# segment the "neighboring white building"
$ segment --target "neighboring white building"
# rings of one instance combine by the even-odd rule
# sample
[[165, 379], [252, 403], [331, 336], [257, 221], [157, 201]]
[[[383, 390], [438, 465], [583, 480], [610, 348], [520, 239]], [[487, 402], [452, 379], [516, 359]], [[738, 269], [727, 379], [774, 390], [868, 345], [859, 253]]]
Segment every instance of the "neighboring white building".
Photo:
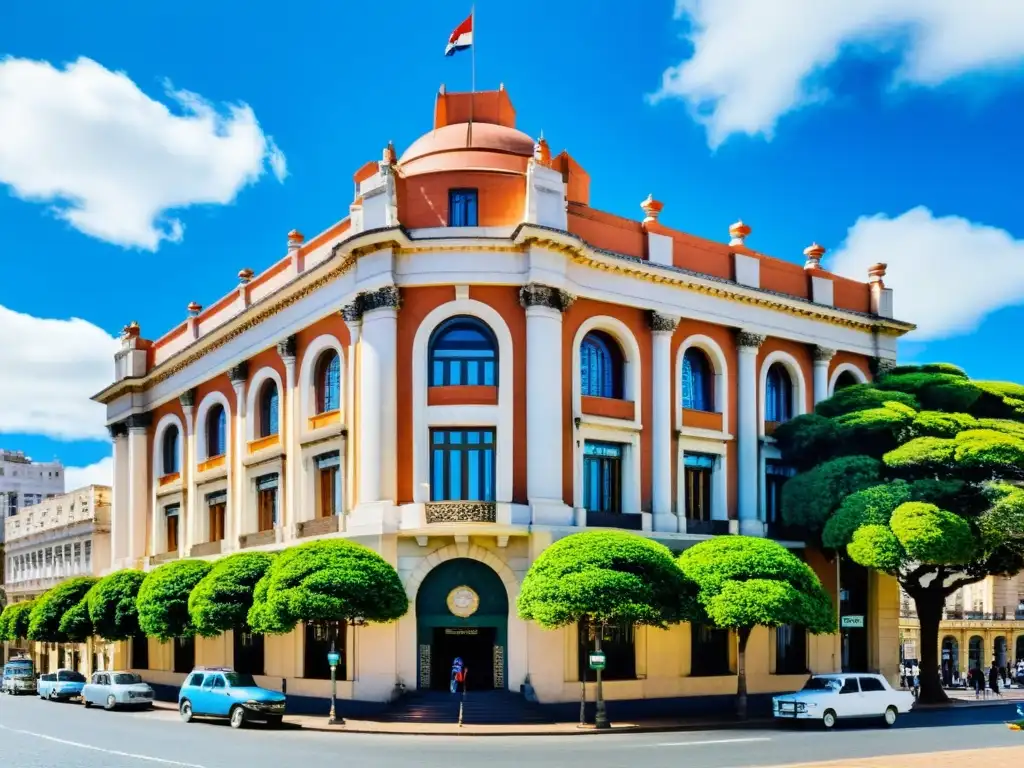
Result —
[[[65, 492], [65, 475], [63, 466], [59, 461], [47, 462], [34, 462], [21, 451], [0, 450], [0, 520], [4, 520], [19, 513], [22, 509], [42, 502], [47, 499]], [[0, 542], [4, 541], [3, 525], [0, 525]]]

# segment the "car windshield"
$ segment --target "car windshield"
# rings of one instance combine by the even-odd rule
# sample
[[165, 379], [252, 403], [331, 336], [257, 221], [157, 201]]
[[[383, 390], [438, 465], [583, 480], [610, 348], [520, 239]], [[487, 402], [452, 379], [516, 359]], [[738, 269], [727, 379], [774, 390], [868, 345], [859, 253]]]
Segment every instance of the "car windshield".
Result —
[[19, 667], [15, 668], [9, 672], [9, 676], [20, 679], [28, 678], [32, 678], [33, 676], [32, 670], [29, 668]]
[[811, 677], [802, 689], [806, 691], [820, 691], [836, 689], [837, 690], [842, 687], [842, 683], [838, 678], [826, 677]]
[[58, 680], [64, 682], [81, 683], [85, 683], [85, 677], [77, 671], [62, 671], [58, 673]]
[[139, 675], [131, 673], [121, 673], [113, 675], [113, 683], [119, 685], [128, 685], [141, 683], [142, 681]]
[[224, 676], [228, 684], [232, 687], [257, 687], [253, 677], [249, 674], [233, 672], [224, 673]]

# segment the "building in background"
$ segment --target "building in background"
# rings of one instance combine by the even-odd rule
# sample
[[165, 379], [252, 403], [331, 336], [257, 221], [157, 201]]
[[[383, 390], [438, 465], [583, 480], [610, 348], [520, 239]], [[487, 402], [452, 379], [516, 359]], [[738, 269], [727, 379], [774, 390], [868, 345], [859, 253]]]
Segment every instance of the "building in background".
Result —
[[[575, 627], [547, 633], [516, 618], [515, 603], [522, 577], [540, 552], [560, 537], [592, 528], [626, 528], [680, 550], [710, 536], [740, 533], [782, 539], [811, 562], [844, 611], [843, 634], [811, 639], [792, 629], [754, 631], [748, 656], [748, 685], [754, 694], [794, 689], [809, 671], [880, 670], [896, 679], [899, 596], [893, 579], [850, 565], [839, 568], [792, 536], [779, 519], [780, 487], [790, 475], [771, 436], [776, 425], [808, 411], [840, 387], [868, 380], [894, 364], [897, 338], [914, 327], [895, 318], [884, 265], [874, 265], [860, 282], [822, 269], [823, 247], [810, 244], [800, 265], [749, 248], [750, 226], [722, 223], [723, 242], [694, 237], [665, 225], [661, 203], [649, 196], [631, 219], [590, 207], [590, 177], [577, 160], [518, 130], [507, 91], [437, 94], [433, 126], [399, 156], [391, 145], [354, 174], [355, 194], [344, 218], [310, 240], [292, 230], [284, 257], [259, 275], [244, 267], [229, 293], [205, 309], [192, 301], [181, 323], [150, 341], [135, 322], [125, 327], [115, 360], [116, 380], [95, 398], [106, 406], [114, 461], [112, 568], [153, 566], [179, 558], [216, 558], [235, 551], [272, 550], [325, 537], [347, 537], [375, 549], [398, 569], [414, 607], [396, 624], [356, 628], [315, 622], [267, 639], [241, 632], [164, 644], [143, 638], [119, 650], [155, 684], [178, 685], [194, 663], [233, 665], [300, 696], [326, 697], [330, 690], [327, 653], [335, 636], [342, 656], [339, 695], [355, 701], [385, 702], [397, 687], [448, 689], [450, 660], [460, 654], [476, 671], [472, 686], [518, 691], [527, 679], [543, 703], [573, 707], [587, 676], [587, 633]], [[666, 631], [626, 626], [608, 629], [605, 697], [646, 705], [735, 692], [735, 637], [686, 624]]]
[[[76, 576], [97, 576], [109, 568], [110, 552], [111, 491], [109, 487], [93, 485], [53, 497], [32, 506], [20, 509], [17, 515], [6, 518], [5, 589], [9, 604], [37, 597], [63, 580]], [[41, 668], [73, 667], [86, 674], [94, 667], [91, 644], [69, 644], [60, 646], [28, 642], [21, 647], [9, 647], [8, 651], [21, 650], [32, 654]]]
[[[20, 451], [0, 450], [0, 519], [4, 520], [17, 514], [24, 508], [37, 504], [56, 495], [64, 493], [65, 487], [64, 467], [59, 461], [47, 462], [35, 462]], [[4, 534], [0, 525], [0, 544], [4, 539]]]

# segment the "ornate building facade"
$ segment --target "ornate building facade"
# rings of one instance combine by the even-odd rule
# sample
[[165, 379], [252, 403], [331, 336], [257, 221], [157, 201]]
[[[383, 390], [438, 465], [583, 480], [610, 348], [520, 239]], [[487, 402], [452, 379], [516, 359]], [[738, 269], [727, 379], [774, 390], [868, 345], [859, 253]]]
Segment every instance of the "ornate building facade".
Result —
[[[354, 174], [355, 196], [346, 217], [312, 239], [289, 232], [286, 256], [258, 276], [246, 267], [232, 291], [208, 308], [191, 303], [185, 321], [152, 341], [133, 323], [124, 329], [115, 382], [95, 398], [107, 406], [115, 462], [112, 567], [150, 567], [176, 557], [213, 557], [250, 548], [274, 549], [320, 537], [350, 537], [376, 549], [397, 567], [413, 606], [397, 625], [347, 630], [343, 697], [381, 702], [396, 688], [447, 686], [447, 668], [456, 652], [488, 672], [474, 683], [516, 691], [528, 678], [542, 702], [577, 702], [583, 665], [576, 628], [548, 633], [515, 617], [518, 587], [532, 560], [556, 538], [597, 526], [633, 530], [679, 549], [710, 536], [740, 533], [780, 538], [803, 553], [837, 595], [838, 568], [790, 537], [778, 515], [780, 486], [790, 474], [773, 443], [772, 429], [835, 391], [894, 363], [897, 337], [914, 327], [894, 319], [883, 264], [857, 282], [822, 270], [820, 245], [807, 247], [803, 266], [763, 255], [745, 244], [752, 229], [738, 221], [721, 243], [686, 235], [661, 223], [662, 204], [649, 196], [635, 221], [590, 207], [589, 176], [575, 159], [516, 129], [514, 109], [505, 90], [460, 95], [440, 90], [432, 127], [399, 157], [391, 145]], [[618, 627], [609, 638], [608, 697], [632, 700], [726, 693], [734, 689], [735, 644], [724, 634], [685, 625], [666, 631]], [[787, 631], [754, 633], [748, 667], [753, 692], [783, 691], [799, 681], [787, 675], [838, 668], [846, 656], [894, 674], [899, 600], [892, 581], [865, 575], [864, 612], [872, 611], [857, 637], [804, 638]], [[288, 684], [289, 695], [326, 695], [325, 641], [332, 628], [308, 625], [287, 636], [134, 644], [154, 680], [175, 683], [191, 663], [234, 663]]]

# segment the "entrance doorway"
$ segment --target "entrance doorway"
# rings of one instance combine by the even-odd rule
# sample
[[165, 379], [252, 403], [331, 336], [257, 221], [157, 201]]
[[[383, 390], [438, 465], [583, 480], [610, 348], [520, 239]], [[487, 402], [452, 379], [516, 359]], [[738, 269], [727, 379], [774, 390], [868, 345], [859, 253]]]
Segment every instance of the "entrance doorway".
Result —
[[489, 627], [438, 627], [433, 630], [432, 654], [437, 659], [432, 668], [431, 690], [450, 690], [451, 672], [452, 663], [455, 658], [461, 658], [466, 672], [466, 690], [471, 691], [494, 689], [493, 665], [495, 630]]

